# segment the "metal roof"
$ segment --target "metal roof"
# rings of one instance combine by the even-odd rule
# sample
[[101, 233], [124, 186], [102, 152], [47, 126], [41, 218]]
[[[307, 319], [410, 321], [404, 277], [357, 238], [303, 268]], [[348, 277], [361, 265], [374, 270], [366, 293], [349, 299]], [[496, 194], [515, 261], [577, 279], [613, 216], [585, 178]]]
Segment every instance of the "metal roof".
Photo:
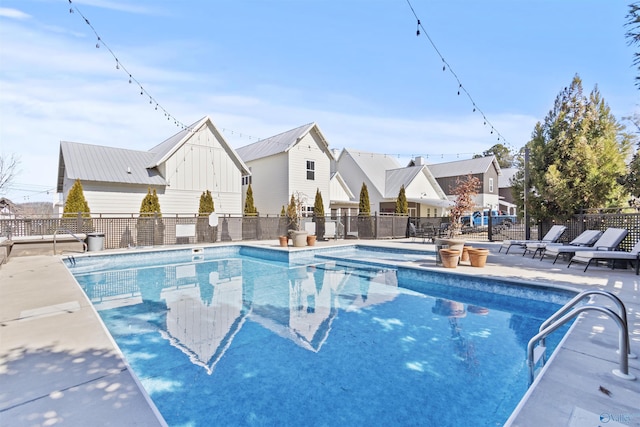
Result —
[[508, 188], [512, 186], [510, 181], [516, 174], [519, 170], [518, 168], [503, 168], [502, 170], [502, 174], [499, 176], [498, 181], [498, 187], [501, 188]]
[[472, 159], [462, 160], [443, 163], [431, 164], [427, 166], [435, 178], [438, 178], [460, 176], [464, 176], [470, 174], [479, 174], [486, 173], [494, 162], [499, 176], [501, 173], [500, 167], [494, 155], [490, 156], [482, 157]]
[[85, 181], [153, 185], [166, 185], [165, 179], [154, 169], [148, 169], [147, 165], [155, 154], [148, 152], [62, 141], [60, 145], [60, 157], [58, 177], [58, 192], [62, 192], [64, 177]]
[[[313, 128], [316, 124], [313, 122], [285, 132], [256, 142], [236, 149], [238, 154], [245, 163], [258, 159], [285, 152], [290, 149]], [[323, 140], [325, 138], [320, 134]]]
[[[389, 155], [355, 150], [345, 148], [339, 157], [348, 154], [363, 172], [371, 181], [374, 186], [376, 191], [381, 195], [385, 195], [386, 177], [385, 171], [397, 169], [401, 169], [401, 165], [395, 157]], [[397, 193], [393, 197], [397, 197]], [[398, 185], [398, 192], [400, 187]]]
[[414, 167], [407, 167], [399, 169], [387, 170], [386, 172], [385, 189], [384, 198], [397, 198], [401, 187], [404, 185], [405, 190], [408, 186], [422, 170], [422, 166], [416, 166]]
[[243, 174], [248, 174], [249, 170], [239, 156], [229, 145], [224, 138], [217, 130], [207, 115], [187, 128], [180, 131], [148, 151], [140, 151], [62, 141], [60, 147], [60, 152], [58, 176], [58, 192], [63, 192], [65, 174], [70, 179], [102, 182], [166, 186], [167, 182], [159, 173], [157, 167], [163, 163], [194, 135], [194, 133], [208, 125], [224, 149]]

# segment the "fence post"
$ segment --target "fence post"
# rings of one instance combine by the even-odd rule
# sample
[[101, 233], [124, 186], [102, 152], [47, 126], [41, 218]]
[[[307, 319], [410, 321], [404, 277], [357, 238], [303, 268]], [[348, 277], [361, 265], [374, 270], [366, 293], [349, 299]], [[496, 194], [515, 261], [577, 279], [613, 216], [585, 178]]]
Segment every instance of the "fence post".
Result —
[[[77, 221], [76, 228], [75, 232], [79, 232], [78, 233], [82, 232], [82, 212], [78, 212], [77, 217]], [[71, 230], [72, 232], [75, 230]]]
[[491, 242], [493, 241], [493, 228], [492, 211], [490, 207], [488, 214], [488, 241]]

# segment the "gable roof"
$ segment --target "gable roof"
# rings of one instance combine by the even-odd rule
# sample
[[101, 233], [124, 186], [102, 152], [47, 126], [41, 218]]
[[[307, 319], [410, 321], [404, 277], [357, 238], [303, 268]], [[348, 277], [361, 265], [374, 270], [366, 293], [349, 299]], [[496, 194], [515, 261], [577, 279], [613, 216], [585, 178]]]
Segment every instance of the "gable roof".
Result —
[[429, 204], [433, 206], [444, 207], [450, 207], [453, 203], [447, 199], [446, 195], [426, 165], [417, 165], [415, 166], [409, 166], [399, 169], [390, 170], [386, 171], [386, 185], [384, 197], [390, 199], [394, 199], [398, 196], [401, 186], [408, 187], [420, 173], [423, 173], [439, 197], [438, 199], [432, 198], [414, 198], [408, 197], [407, 199], [413, 202]]
[[498, 187], [501, 188], [508, 188], [512, 186], [511, 183], [512, 178], [516, 175], [519, 170], [518, 168], [505, 168], [501, 170], [503, 173], [499, 176], [498, 181]]
[[[385, 191], [386, 183], [386, 171], [390, 170], [401, 169], [401, 165], [395, 157], [384, 154], [374, 153], [349, 149], [344, 148], [339, 158], [345, 155], [349, 155], [373, 185], [378, 193], [384, 197], [386, 193]], [[398, 184], [398, 192], [400, 187]], [[397, 196], [397, 194], [392, 197]]]
[[215, 126], [208, 115], [203, 118], [175, 134], [149, 150], [153, 157], [147, 166], [149, 168], [154, 168], [162, 164], [169, 158], [181, 147], [188, 142], [193, 135], [204, 128], [209, 127], [216, 138], [227, 154], [241, 171], [243, 175], [249, 174], [249, 170], [238, 154], [227, 142]]
[[328, 144], [322, 133], [316, 123], [313, 122], [296, 128], [268, 138], [256, 142], [239, 148], [236, 150], [238, 154], [244, 162], [248, 162], [277, 154], [286, 152], [293, 148], [300, 140], [314, 129], [319, 136], [329, 156], [333, 156], [328, 148]]
[[151, 186], [166, 186], [167, 182], [160, 174], [157, 168], [179, 149], [183, 145], [198, 131], [208, 126], [229, 156], [244, 175], [249, 174], [248, 168], [215, 127], [209, 117], [206, 116], [187, 128], [182, 130], [154, 147], [148, 151], [133, 150], [64, 141], [60, 142], [60, 150], [57, 187], [57, 192], [63, 192], [65, 173], [68, 179], [76, 180], [113, 183], [136, 184]]
[[407, 167], [399, 169], [386, 170], [385, 189], [384, 198], [395, 198], [399, 195], [400, 188], [404, 185], [405, 189], [422, 170], [422, 166], [416, 166], [412, 167]]
[[62, 193], [65, 174], [70, 179], [75, 180], [133, 184], [155, 185], [164, 186], [166, 182], [156, 169], [148, 169], [147, 166], [154, 155], [148, 152], [101, 146], [65, 141], [61, 141], [58, 174], [57, 191]]
[[499, 176], [501, 173], [501, 169], [494, 155], [489, 156], [470, 159], [427, 165], [434, 177], [439, 178], [459, 176], [462, 176], [470, 174], [481, 174], [486, 173], [493, 164]]

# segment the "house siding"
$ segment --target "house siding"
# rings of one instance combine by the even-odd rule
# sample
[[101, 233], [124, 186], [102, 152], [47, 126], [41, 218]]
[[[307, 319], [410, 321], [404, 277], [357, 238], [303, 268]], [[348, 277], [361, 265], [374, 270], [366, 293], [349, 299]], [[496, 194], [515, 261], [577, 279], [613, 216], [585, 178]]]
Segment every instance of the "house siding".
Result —
[[[344, 152], [340, 157], [337, 168], [350, 190], [354, 195], [357, 200], [359, 200], [363, 181], [366, 184], [369, 196], [370, 206], [370, 210], [372, 213], [377, 211], [379, 204], [383, 199], [376, 189], [372, 182], [364, 173], [348, 152]], [[379, 172], [384, 174], [384, 170]]]
[[[247, 166], [251, 169], [252, 183], [252, 188], [254, 199], [254, 204], [260, 215], [280, 214], [283, 205], [289, 204], [290, 194], [288, 191], [288, 174], [289, 176], [287, 157], [286, 152], [247, 162]], [[246, 197], [246, 185], [243, 192], [242, 212], [244, 209], [244, 201]]]
[[[300, 192], [302, 197], [306, 198], [305, 203], [309, 207], [314, 205], [316, 191], [318, 190], [322, 193], [323, 204], [325, 212], [329, 212], [330, 206], [330, 171], [331, 165], [330, 159], [323, 149], [323, 145], [316, 140], [317, 136], [313, 132], [309, 132], [293, 147], [288, 152], [289, 154], [288, 161], [290, 173], [288, 178], [289, 198], [291, 193]], [[315, 163], [315, 175], [313, 180], [307, 179], [307, 162], [309, 159]]]

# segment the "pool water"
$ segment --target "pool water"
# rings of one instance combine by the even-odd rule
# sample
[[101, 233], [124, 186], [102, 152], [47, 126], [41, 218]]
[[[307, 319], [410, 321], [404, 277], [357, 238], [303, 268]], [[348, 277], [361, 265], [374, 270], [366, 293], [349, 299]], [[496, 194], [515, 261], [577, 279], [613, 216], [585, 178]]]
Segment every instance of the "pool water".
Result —
[[[529, 290], [525, 298], [484, 292], [474, 288], [452, 287], [435, 277], [406, 269], [324, 259], [308, 255], [292, 263], [221, 251], [194, 258], [183, 256], [146, 256], [133, 263], [125, 256], [118, 262], [108, 261], [102, 272], [91, 266], [105, 265], [104, 256], [80, 261], [72, 271], [98, 311], [127, 360], [169, 425], [182, 426], [229, 425], [434, 425], [503, 425], [527, 389], [526, 345], [542, 321], [560, 306], [534, 298]], [[553, 348], [561, 336], [555, 333], [547, 344]], [[557, 300], [569, 299], [568, 295], [556, 295]]]

